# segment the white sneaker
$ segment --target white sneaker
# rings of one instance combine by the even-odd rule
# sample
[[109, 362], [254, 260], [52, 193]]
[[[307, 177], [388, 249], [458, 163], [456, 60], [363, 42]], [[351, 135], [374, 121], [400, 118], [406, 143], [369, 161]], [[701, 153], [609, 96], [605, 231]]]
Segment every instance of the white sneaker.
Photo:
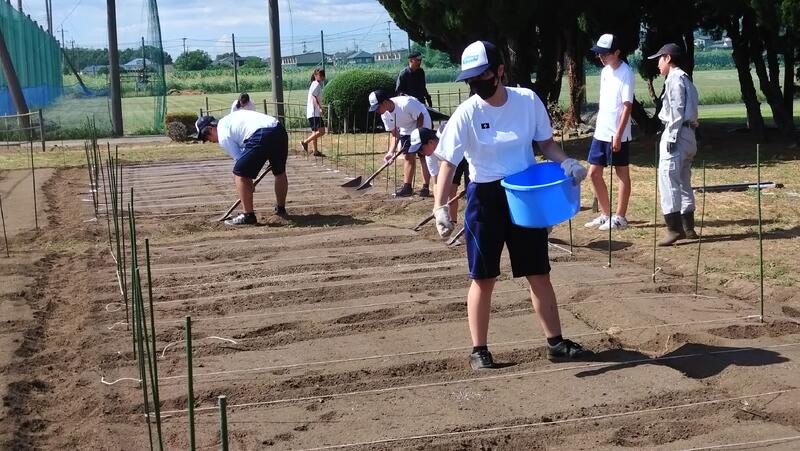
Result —
[[603, 214], [602, 214], [590, 222], [586, 223], [583, 227], [590, 228], [596, 228], [603, 225], [607, 223], [609, 219], [609, 217]]
[[612, 216], [611, 220], [606, 222], [599, 226], [599, 230], [606, 231], [610, 229], [608, 228], [621, 230], [627, 228], [628, 223], [625, 217], [619, 216], [615, 214]]

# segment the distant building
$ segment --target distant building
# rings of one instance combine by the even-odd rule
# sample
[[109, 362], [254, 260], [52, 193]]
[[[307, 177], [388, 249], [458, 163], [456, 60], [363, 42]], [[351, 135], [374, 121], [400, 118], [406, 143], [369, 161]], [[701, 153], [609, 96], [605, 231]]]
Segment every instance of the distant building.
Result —
[[98, 75], [102, 72], [107, 72], [108, 65], [91, 65], [83, 68], [80, 72], [83, 75]]
[[[233, 56], [229, 55], [222, 58], [220, 58], [212, 62], [212, 66], [222, 66], [233, 67]], [[237, 60], [238, 66], [241, 66], [247, 59], [238, 55]]]
[[350, 55], [346, 59], [347, 64], [371, 64], [375, 62], [374, 56], [367, 52], [363, 51], [359, 51]]
[[376, 63], [387, 62], [392, 62], [403, 61], [407, 60], [408, 54], [409, 54], [408, 49], [396, 49], [398, 50], [387, 51], [383, 51], [377, 52], [373, 54], [374, 60]]
[[140, 58], [136, 58], [122, 65], [122, 68], [127, 71], [140, 71], [144, 66], [149, 67], [153, 66], [152, 60]]
[[[283, 66], [310, 67], [311, 66], [321, 66], [322, 62], [322, 52], [309, 52], [295, 55], [285, 56], [281, 58]], [[326, 63], [333, 61], [333, 55], [325, 54], [325, 59]]]

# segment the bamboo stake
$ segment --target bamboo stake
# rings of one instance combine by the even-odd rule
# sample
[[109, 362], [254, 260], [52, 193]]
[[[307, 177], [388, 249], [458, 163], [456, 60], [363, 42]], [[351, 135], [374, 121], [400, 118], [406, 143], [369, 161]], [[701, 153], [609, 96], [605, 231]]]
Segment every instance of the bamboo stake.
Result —
[[189, 447], [190, 451], [196, 451], [195, 441], [194, 406], [193, 376], [192, 363], [192, 348], [191, 317], [186, 315], [185, 320], [185, 335], [187, 366], [187, 395], [188, 421]]
[[609, 223], [608, 236], [608, 261], [607, 268], [611, 268], [612, 264], [611, 260], [612, 258], [612, 222], [613, 216], [612, 212], [613, 206], [613, 177], [614, 173], [613, 162], [613, 149], [612, 148], [608, 158], [609, 172], [609, 215], [608, 219]]
[[705, 204], [705, 199], [706, 193], [705, 189], [706, 185], [706, 178], [705, 163], [703, 160], [702, 165], [702, 183], [703, 189], [701, 205], [700, 226], [700, 232], [698, 235], [698, 242], [697, 257], [695, 279], [695, 295], [697, 295], [699, 290], [699, 271], [701, 251], [701, 245], [703, 233], [704, 214]]
[[655, 147], [654, 167], [655, 169], [654, 192], [654, 209], [653, 232], [653, 265], [652, 282], [656, 284], [656, 275], [657, 271], [656, 262], [657, 247], [658, 211], [658, 166], [659, 146], [659, 142], [656, 140]]
[[220, 424], [220, 431], [221, 451], [228, 451], [228, 441], [227, 418], [227, 414], [226, 410], [227, 402], [225, 394], [218, 396], [218, 401]]
[[3, 233], [6, 251], [6, 258], [10, 258], [9, 246], [8, 241], [5, 221], [4, 212], [2, 204], [2, 198], [0, 195], [0, 218], [2, 218], [2, 223]]
[[[762, 207], [761, 198], [761, 189], [757, 189], [758, 217], [758, 228], [759, 250], [759, 266], [760, 270], [759, 274], [760, 284], [759, 300], [760, 310], [760, 321], [764, 323], [764, 270], [763, 247]], [[756, 152], [757, 174], [757, 181], [759, 187], [761, 183], [760, 147], [760, 144], [757, 144]]]
[[151, 388], [153, 396], [154, 409], [156, 420], [156, 425], [159, 450], [164, 451], [160, 408], [160, 398], [158, 382], [158, 372], [156, 338], [156, 333], [154, 317], [153, 294], [153, 289], [149, 239], [145, 239], [145, 253], [148, 288], [149, 317], [150, 321], [152, 356], [151, 361]]
[[32, 180], [33, 196], [35, 227], [37, 231], [39, 230], [38, 217], [37, 197], [36, 192], [35, 169], [34, 161], [33, 148], [33, 143], [31, 140], [30, 145], [30, 152], [31, 172]]

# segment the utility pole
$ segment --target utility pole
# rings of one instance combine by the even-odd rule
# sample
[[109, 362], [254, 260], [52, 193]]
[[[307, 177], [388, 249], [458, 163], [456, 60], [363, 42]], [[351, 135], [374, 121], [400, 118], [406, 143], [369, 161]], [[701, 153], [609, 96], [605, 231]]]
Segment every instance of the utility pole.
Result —
[[238, 67], [238, 60], [236, 52], [235, 40], [235, 36], [232, 32], [231, 36], [232, 40], [233, 60], [234, 79], [235, 85], [235, 92], [239, 92], [238, 70], [237, 65]]
[[65, 44], [64, 31], [63, 26], [60, 30], [61, 34], [61, 45], [62, 49], [65, 48]]
[[17, 8], [20, 13], [24, 13], [23, 12], [22, 0], [18, 0], [17, 2], [18, 6], [18, 8]]
[[30, 129], [30, 117], [26, 115], [29, 112], [27, 106], [20, 83], [10, 57], [2, 30], [0, 30], [0, 66], [2, 66], [3, 73], [7, 82], [9, 91], [18, 114], [23, 115], [20, 119], [20, 124], [21, 128]]
[[283, 90], [282, 83], [282, 66], [280, 40], [280, 32], [279, 17], [278, 0], [268, 0], [269, 12], [270, 40], [270, 44], [272, 68], [272, 85], [273, 99], [276, 105], [277, 116], [279, 120], [283, 122], [284, 118]]
[[387, 26], [389, 45], [389, 52], [392, 52], [392, 45], [391, 26], [391, 21], [387, 21]]
[[46, 16], [47, 26], [48, 32], [51, 36], [53, 35], [52, 24], [52, 7], [51, 0], [45, 0]]
[[324, 39], [324, 34], [323, 30], [320, 31], [321, 47], [322, 68], [323, 72], [324, 71], [326, 66], [325, 54]]
[[123, 132], [123, 122], [121, 102], [121, 92], [119, 62], [117, 35], [116, 14], [115, 0], [106, 0], [107, 6], [107, 24], [109, 67], [110, 95], [111, 107], [112, 131], [115, 136], [122, 136]]
[[183, 52], [185, 55], [187, 51], [186, 46], [186, 37], [184, 37], [182, 38], [183, 42]]

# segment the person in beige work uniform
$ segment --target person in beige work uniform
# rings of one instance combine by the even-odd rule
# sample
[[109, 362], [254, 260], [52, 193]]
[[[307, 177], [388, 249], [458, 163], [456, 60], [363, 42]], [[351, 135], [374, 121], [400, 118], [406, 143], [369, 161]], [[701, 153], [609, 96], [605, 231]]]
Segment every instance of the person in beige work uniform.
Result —
[[697, 91], [689, 75], [679, 67], [680, 59], [683, 55], [682, 49], [674, 43], [664, 45], [656, 54], [647, 59], [658, 59], [658, 67], [661, 74], [666, 77], [659, 119], [665, 124], [659, 147], [658, 183], [661, 196], [661, 206], [667, 228], [667, 235], [657, 243], [661, 246], [668, 246], [683, 238], [697, 239], [697, 235], [694, 230], [695, 199], [691, 184], [691, 165], [697, 150], [695, 130], [698, 125], [698, 96]]

